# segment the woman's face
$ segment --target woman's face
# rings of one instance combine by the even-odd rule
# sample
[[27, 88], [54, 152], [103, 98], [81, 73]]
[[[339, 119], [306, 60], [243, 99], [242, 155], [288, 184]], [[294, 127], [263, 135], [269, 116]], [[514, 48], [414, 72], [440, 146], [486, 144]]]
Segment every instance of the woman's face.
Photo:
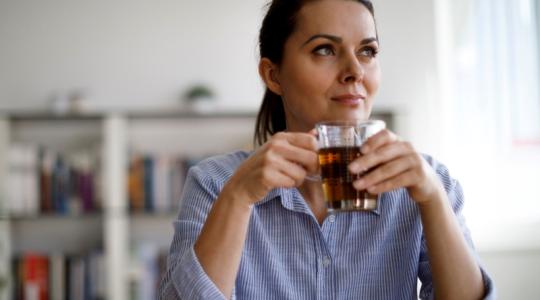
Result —
[[378, 44], [374, 20], [367, 8], [360, 3], [348, 0], [322, 0], [308, 3], [299, 11], [296, 28], [285, 44], [283, 62], [277, 69], [276, 79], [279, 83], [279, 94], [283, 97], [288, 131], [307, 131], [313, 128], [316, 122], [328, 120], [363, 120], [369, 117], [374, 96], [379, 86], [380, 78], [380, 70], [377, 58]]

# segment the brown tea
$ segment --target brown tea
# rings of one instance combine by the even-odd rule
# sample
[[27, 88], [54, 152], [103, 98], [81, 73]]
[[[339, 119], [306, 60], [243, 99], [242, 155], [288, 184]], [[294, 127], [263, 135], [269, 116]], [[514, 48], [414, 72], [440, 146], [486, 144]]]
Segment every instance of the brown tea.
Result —
[[352, 184], [354, 180], [358, 179], [360, 175], [350, 173], [347, 166], [355, 159], [361, 156], [360, 146], [350, 147], [337, 147], [323, 148], [319, 150], [319, 160], [321, 171], [322, 186], [324, 195], [329, 211], [350, 210], [373, 210], [377, 208], [377, 195], [371, 194], [364, 190], [360, 191], [356, 190]]

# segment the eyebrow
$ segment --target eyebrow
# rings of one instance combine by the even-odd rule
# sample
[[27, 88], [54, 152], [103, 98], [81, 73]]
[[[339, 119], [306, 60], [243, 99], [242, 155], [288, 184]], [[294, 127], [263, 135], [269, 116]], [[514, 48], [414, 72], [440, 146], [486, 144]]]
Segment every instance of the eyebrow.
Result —
[[[306, 45], [312, 41], [319, 38], [322, 38], [330, 40], [336, 43], [340, 43], [344, 40], [342, 38], [334, 35], [326, 34], [316, 34], [312, 36], [302, 44], [302, 47]], [[371, 37], [369, 38], [363, 39], [360, 44], [361, 45], [369, 44], [370, 43], [379, 40], [375, 37]]]

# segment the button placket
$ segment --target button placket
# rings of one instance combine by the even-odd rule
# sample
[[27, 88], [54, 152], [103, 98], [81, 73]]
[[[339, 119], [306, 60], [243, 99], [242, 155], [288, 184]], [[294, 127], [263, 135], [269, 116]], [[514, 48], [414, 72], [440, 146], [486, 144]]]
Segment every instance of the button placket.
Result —
[[328, 218], [328, 220], [330, 223], [334, 223], [336, 218], [335, 215], [331, 214]]
[[324, 268], [325, 266], [325, 268], [329, 267], [331, 263], [331, 259], [327, 256], [324, 256], [322, 259], [322, 264]]

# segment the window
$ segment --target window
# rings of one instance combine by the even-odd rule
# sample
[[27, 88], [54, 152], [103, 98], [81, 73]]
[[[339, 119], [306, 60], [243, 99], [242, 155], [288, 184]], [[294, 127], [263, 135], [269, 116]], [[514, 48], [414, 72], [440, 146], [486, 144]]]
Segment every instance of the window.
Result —
[[[452, 1], [440, 0], [437, 13], [443, 18], [439, 23], [439, 37], [440, 65], [445, 116], [445, 150], [451, 158], [450, 169], [463, 185], [467, 201], [465, 213], [472, 230], [477, 233], [483, 247], [506, 247], [499, 241], [503, 232], [496, 230], [501, 228], [509, 230], [522, 226], [540, 231], [540, 197], [536, 187], [540, 179], [540, 78], [538, 0], [456, 0]], [[540, 238], [536, 241], [528, 241], [524, 237], [519, 247], [533, 243], [540, 244]]]

